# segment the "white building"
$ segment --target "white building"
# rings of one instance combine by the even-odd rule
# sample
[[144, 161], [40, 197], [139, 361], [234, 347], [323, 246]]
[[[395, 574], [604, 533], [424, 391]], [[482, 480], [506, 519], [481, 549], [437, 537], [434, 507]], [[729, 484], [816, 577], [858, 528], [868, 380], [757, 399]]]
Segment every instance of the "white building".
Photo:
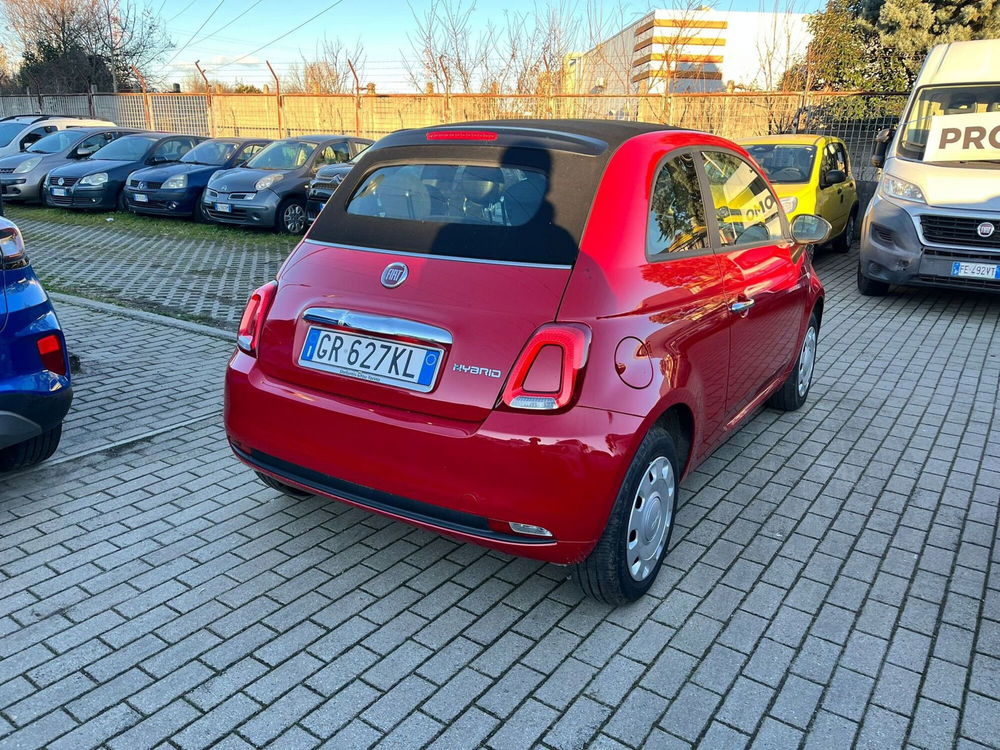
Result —
[[564, 72], [567, 92], [616, 94], [633, 93], [663, 93], [667, 85], [672, 92], [710, 92], [731, 89], [770, 89], [778, 86], [783, 72], [794, 62], [804, 57], [810, 36], [805, 14], [702, 10], [656, 10], [587, 52], [568, 56]]

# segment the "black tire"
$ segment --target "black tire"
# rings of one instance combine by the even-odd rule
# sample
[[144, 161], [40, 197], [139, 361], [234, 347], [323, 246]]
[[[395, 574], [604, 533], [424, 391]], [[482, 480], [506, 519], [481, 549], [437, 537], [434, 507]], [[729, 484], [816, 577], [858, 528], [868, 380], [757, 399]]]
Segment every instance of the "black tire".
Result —
[[[784, 411], [794, 411], [800, 408], [805, 402], [808, 396], [815, 367], [819, 328], [817, 317], [814, 312], [810, 318], [806, 333], [792, 372], [777, 392], [770, 397], [768, 405], [776, 409]], [[805, 366], [803, 362], [803, 357], [808, 357], [812, 360]], [[807, 351], [811, 341], [811, 352]]]
[[130, 212], [125, 195], [123, 188], [119, 193], [116, 202], [116, 210], [119, 212], [128, 213]]
[[[590, 597], [615, 606], [639, 599], [652, 586], [661, 567], [670, 543], [676, 514], [680, 468], [674, 439], [669, 432], [661, 427], [654, 427], [644, 438], [628, 470], [609, 517], [607, 525], [599, 541], [587, 559], [575, 567], [574, 575], [582, 590]], [[637, 493], [648, 472], [655, 473], [654, 467], [664, 458], [671, 468], [672, 487], [667, 500], [669, 514], [660, 517], [660, 525], [654, 526], [654, 538], [664, 529], [661, 546], [657, 538], [654, 548], [659, 550], [658, 556], [647, 568], [648, 572], [639, 580], [630, 573], [629, 558], [638, 553], [629, 549], [630, 536], [629, 527], [634, 508], [638, 510], [643, 502], [663, 502], [664, 498], [657, 492], [654, 498], [640, 498]], [[634, 558], [632, 563], [642, 566], [642, 560]], [[659, 504], [651, 507], [663, 508]]]
[[859, 292], [865, 296], [879, 297], [884, 296], [888, 293], [890, 286], [888, 283], [873, 279], [864, 276], [861, 270], [861, 262], [859, 258], [857, 273], [857, 284]]
[[9, 471], [23, 468], [37, 464], [51, 457], [58, 447], [61, 437], [62, 424], [55, 427], [33, 438], [0, 450], [0, 471]]
[[195, 201], [195, 206], [192, 213], [192, 220], [197, 223], [209, 223], [209, 217], [204, 213], [203, 194], [200, 194]]
[[275, 227], [277, 231], [284, 234], [297, 235], [303, 235], [308, 225], [305, 199], [294, 197], [284, 200], [279, 206], [275, 220]]
[[838, 253], [847, 253], [849, 250], [856, 232], [857, 208], [855, 205], [851, 210], [847, 223], [843, 231], [831, 241], [831, 248]]
[[284, 483], [268, 475], [261, 472], [255, 472], [262, 483], [269, 487], [292, 497], [299, 498], [311, 497], [313, 493], [308, 492]]

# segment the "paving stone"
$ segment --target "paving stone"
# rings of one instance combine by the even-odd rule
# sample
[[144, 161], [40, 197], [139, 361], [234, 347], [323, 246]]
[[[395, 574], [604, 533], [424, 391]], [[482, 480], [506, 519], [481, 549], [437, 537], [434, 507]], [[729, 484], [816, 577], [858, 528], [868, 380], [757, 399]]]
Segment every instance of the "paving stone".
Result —
[[[855, 257], [820, 253], [815, 262], [830, 291], [813, 393], [798, 413], [759, 412], [685, 481], [673, 549], [650, 595], [634, 605], [617, 609], [586, 600], [562, 569], [458, 543], [319, 498], [293, 499], [264, 487], [233, 458], [220, 425], [221, 374], [233, 347], [229, 340], [122, 313], [60, 302], [60, 317], [83, 364], [57, 463], [11, 477], [0, 491], [0, 560], [5, 590], [0, 606], [0, 746], [219, 747], [417, 747], [436, 742], [438, 747], [768, 747], [992, 747], [1000, 733], [1000, 622], [1000, 569], [991, 550], [996, 537], [999, 446], [1000, 329], [991, 302], [973, 293], [901, 289], [880, 300], [859, 297], [853, 287]], [[174, 288], [163, 284], [164, 270], [128, 280], [150, 262], [185, 257], [186, 250], [131, 240], [112, 262], [108, 230], [29, 223], [42, 274], [89, 276], [117, 261], [119, 282], [158, 305], [232, 326], [249, 290], [271, 276], [283, 253], [205, 242], [203, 276], [179, 270]], [[94, 263], [48, 262], [46, 245], [75, 235]], [[145, 342], [141, 360], [120, 349], [121, 340]], [[205, 291], [225, 277], [227, 292]]]

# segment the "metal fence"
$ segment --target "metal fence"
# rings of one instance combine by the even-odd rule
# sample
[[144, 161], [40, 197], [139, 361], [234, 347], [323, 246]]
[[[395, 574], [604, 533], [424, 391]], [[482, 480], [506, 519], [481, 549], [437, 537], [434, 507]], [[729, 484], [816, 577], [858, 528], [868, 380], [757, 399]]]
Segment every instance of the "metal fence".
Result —
[[70, 114], [108, 119], [125, 126], [216, 136], [260, 136], [274, 138], [324, 132], [345, 132], [376, 139], [397, 129], [481, 119], [544, 118], [592, 118], [651, 121], [712, 132], [737, 140], [781, 132], [812, 132], [840, 137], [847, 143], [857, 178], [864, 183], [875, 180], [875, 171], [868, 163], [875, 133], [897, 121], [906, 98], [904, 94], [767, 92], [655, 95], [554, 95], [517, 96], [482, 94], [360, 94], [201, 94], [141, 93], [0, 97], [0, 116], [38, 112]]

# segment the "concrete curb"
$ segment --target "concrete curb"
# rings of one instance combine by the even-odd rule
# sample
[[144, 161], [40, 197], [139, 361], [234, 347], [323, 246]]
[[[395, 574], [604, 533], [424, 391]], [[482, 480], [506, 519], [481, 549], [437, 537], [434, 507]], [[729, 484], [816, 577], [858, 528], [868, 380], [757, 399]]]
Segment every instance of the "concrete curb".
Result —
[[62, 293], [50, 292], [49, 296], [56, 302], [81, 306], [97, 311], [131, 318], [175, 328], [180, 328], [190, 332], [213, 337], [217, 339], [226, 341], [235, 346], [235, 333], [222, 330], [205, 325], [147, 311], [129, 308]]

